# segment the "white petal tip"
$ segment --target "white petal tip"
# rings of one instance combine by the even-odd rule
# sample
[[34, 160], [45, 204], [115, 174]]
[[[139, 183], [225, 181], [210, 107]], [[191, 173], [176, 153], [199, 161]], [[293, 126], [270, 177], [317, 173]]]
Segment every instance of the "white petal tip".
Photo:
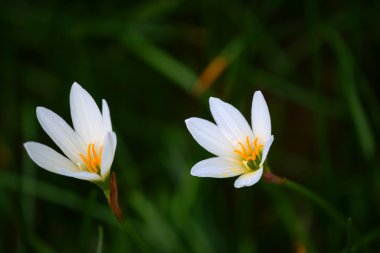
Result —
[[247, 187], [251, 186], [255, 184], [259, 181], [261, 177], [263, 172], [263, 168], [261, 167], [256, 171], [247, 173], [240, 176], [235, 180], [234, 187], [237, 188]]
[[195, 120], [198, 118], [192, 117], [190, 118], [189, 118], [184, 121], [187, 126], [191, 125], [194, 121]]
[[263, 95], [260, 91], [256, 91], [253, 96], [251, 114], [253, 131], [256, 137], [260, 137], [259, 138], [262, 142], [262, 144], [266, 143], [269, 138], [270, 138], [271, 132], [271, 122], [269, 110], [267, 104]]
[[204, 171], [202, 169], [204, 168], [195, 167], [195, 166], [191, 169], [190, 173], [192, 176], [199, 177], [208, 177], [204, 175]]
[[274, 140], [274, 135], [271, 135], [268, 139], [264, 144], [264, 146], [267, 145], [272, 145], [272, 144]]
[[220, 99], [219, 98], [211, 97], [210, 96], [209, 101], [210, 104], [215, 103], [220, 101]]
[[191, 175], [194, 176], [199, 177], [199, 170], [192, 168], [190, 172]]
[[29, 151], [31, 147], [32, 146], [36, 144], [40, 144], [39, 143], [31, 141], [24, 143], [23, 145], [27, 152], [29, 152]]
[[27, 149], [28, 149], [28, 147], [30, 143], [31, 142], [27, 142], [23, 144], [24, 148]]
[[79, 83], [75, 82], [72, 84], [71, 91], [71, 92], [75, 90], [82, 90], [83, 89], [81, 85]]
[[192, 169], [190, 172], [191, 175], [195, 177], [206, 177], [208, 176], [204, 176], [202, 172], [201, 171]]
[[210, 97], [209, 102], [210, 107], [215, 107], [220, 105], [224, 103], [223, 102], [221, 99], [213, 97]]
[[189, 118], [184, 121], [186, 126], [191, 133], [191, 129], [193, 126], [196, 118]]
[[239, 183], [241, 182], [237, 183], [235, 180], [234, 186], [235, 188], [240, 189], [240, 188], [252, 186], [254, 184], [249, 184]]
[[256, 91], [254, 94], [253, 99], [253, 103], [254, 103], [258, 104], [256, 105], [262, 107], [267, 107], [267, 105], [264, 97], [261, 91]]
[[41, 106], [37, 106], [36, 109], [36, 114], [38, 115], [48, 110], [47, 108]]

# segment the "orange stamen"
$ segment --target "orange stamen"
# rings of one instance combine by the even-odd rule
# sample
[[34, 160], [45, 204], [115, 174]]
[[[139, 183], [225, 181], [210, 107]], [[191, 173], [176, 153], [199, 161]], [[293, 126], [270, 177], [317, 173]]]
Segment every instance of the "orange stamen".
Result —
[[255, 161], [257, 157], [260, 153], [259, 154], [260, 151], [264, 146], [260, 144], [258, 144], [258, 138], [255, 138], [252, 144], [249, 140], [249, 136], [246, 137], [246, 141], [247, 149], [246, 147], [243, 143], [239, 142], [241, 149], [237, 149], [233, 151], [238, 154], [240, 156], [246, 161], [252, 160]]
[[246, 157], [245, 156], [240, 150], [234, 150], [234, 152], [238, 154], [242, 157]]
[[247, 136], [246, 139], [247, 144], [249, 153], [252, 153], [253, 151], [249, 141], [249, 136]]
[[260, 144], [259, 146], [258, 142], [258, 138], [255, 138], [254, 143], [254, 149], [255, 149], [257, 154], [258, 154], [258, 150], [264, 148], [264, 145]]
[[239, 144], [241, 147], [243, 151], [243, 153], [245, 158], [249, 156], [248, 155], [244, 145], [243, 144], [239, 142]]
[[92, 144], [92, 150], [94, 158], [95, 159], [97, 159], [97, 155], [94, 147], [95, 147], [95, 144]]
[[87, 167], [91, 167], [89, 165], [91, 164], [89, 162], [81, 153], [80, 156], [84, 162]]
[[87, 159], [83, 154], [79, 154], [79, 155], [83, 161], [88, 171], [94, 173], [99, 173], [99, 170], [101, 166], [101, 161], [103, 149], [103, 146], [101, 146], [99, 152], [99, 157], [95, 149], [95, 144], [89, 144], [87, 148]]

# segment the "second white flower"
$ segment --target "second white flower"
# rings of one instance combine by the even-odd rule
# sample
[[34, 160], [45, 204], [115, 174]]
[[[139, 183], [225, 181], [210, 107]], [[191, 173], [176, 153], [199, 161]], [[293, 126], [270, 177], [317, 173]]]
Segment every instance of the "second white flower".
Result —
[[269, 111], [263, 95], [260, 91], [256, 91], [253, 97], [252, 106], [252, 129], [242, 114], [233, 106], [217, 98], [210, 97], [210, 109], [216, 124], [209, 121], [198, 118], [190, 118], [185, 121], [188, 129], [195, 140], [204, 148], [211, 153], [218, 157], [203, 160], [194, 165], [191, 171], [192, 176], [220, 178], [239, 176], [236, 180], [234, 185], [237, 189], [246, 186], [251, 186], [259, 181], [263, 173], [263, 166], [274, 138], [271, 134], [271, 124]]

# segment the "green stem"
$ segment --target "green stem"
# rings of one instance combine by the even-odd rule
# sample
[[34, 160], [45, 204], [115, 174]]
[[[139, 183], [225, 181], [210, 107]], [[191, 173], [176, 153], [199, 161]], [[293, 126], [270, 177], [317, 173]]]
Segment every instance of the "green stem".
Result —
[[276, 184], [281, 185], [305, 197], [313, 202], [323, 210], [327, 214], [339, 223], [342, 227], [346, 227], [346, 222], [344, 216], [339, 213], [335, 208], [321, 197], [320, 196], [301, 185], [285, 178], [280, 177], [274, 174], [268, 170], [264, 173], [263, 178], [267, 182]]
[[110, 208], [119, 222], [123, 230], [130, 235], [138, 247], [141, 252], [148, 252], [146, 244], [142, 239], [137, 231], [134, 226], [130, 223], [130, 219], [124, 215], [119, 205], [118, 198], [117, 181], [115, 172], [112, 172], [111, 174], [101, 186]]
[[312, 201], [322, 209], [329, 215], [337, 221], [340, 225], [345, 226], [346, 226], [346, 224], [345, 220], [341, 214], [332, 206], [326, 201], [318, 195], [311, 191], [301, 185], [289, 180], [287, 180], [284, 184], [286, 187], [302, 195], [303, 195]]
[[103, 228], [104, 227], [100, 226], [98, 228], [98, 241], [97, 248], [96, 252], [98, 253], [102, 253], [103, 245]]

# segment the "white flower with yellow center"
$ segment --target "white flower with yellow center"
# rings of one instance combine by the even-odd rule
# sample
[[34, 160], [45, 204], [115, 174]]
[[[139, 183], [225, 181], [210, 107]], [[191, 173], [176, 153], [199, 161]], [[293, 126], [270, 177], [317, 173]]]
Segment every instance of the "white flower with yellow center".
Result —
[[198, 118], [190, 118], [185, 121], [188, 129], [195, 140], [204, 148], [211, 153], [218, 157], [203, 160], [194, 165], [191, 171], [192, 176], [204, 177], [223, 178], [241, 175], [236, 180], [234, 185], [237, 189], [246, 186], [250, 186], [258, 182], [263, 173], [263, 166], [274, 138], [271, 134], [271, 124], [269, 111], [263, 95], [260, 91], [255, 91], [253, 98], [251, 115], [252, 119], [252, 130], [244, 117], [235, 107], [216, 98], [210, 97], [210, 109], [216, 124], [206, 120]]
[[109, 188], [108, 185], [104, 185], [109, 178], [110, 170], [114, 157], [116, 146], [116, 135], [112, 130], [109, 108], [105, 100], [102, 100], [102, 113], [89, 93], [78, 84], [74, 83], [71, 88], [70, 95], [70, 100], [71, 116], [75, 131], [59, 116], [51, 110], [41, 107], [37, 107], [36, 112], [38, 120], [44, 130], [66, 156], [62, 155], [51, 148], [45, 145], [35, 142], [28, 142], [24, 144], [27, 152], [33, 161], [42, 168], [51, 172], [66, 176], [94, 182], [103, 188]]

